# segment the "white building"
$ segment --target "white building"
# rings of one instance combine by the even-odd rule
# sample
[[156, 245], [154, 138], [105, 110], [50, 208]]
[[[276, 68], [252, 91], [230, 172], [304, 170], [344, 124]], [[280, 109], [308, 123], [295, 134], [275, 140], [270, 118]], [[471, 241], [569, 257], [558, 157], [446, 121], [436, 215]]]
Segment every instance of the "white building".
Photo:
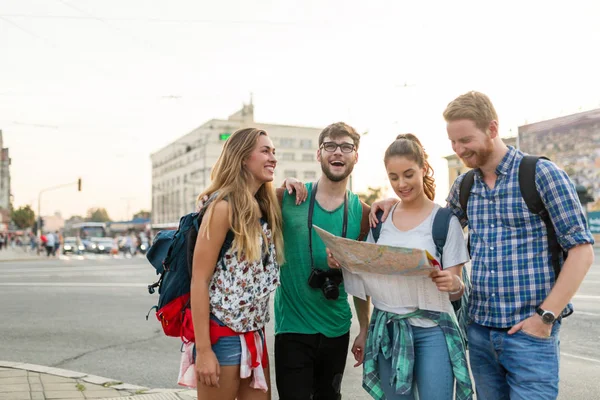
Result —
[[252, 127], [267, 131], [277, 150], [277, 165], [274, 183], [278, 187], [286, 177], [295, 177], [305, 182], [315, 180], [320, 174], [320, 164], [315, 160], [318, 147], [318, 137], [322, 129], [318, 128], [259, 123], [254, 121], [253, 104], [243, 105], [243, 108], [226, 119], [212, 119], [158, 151], [151, 154], [152, 170], [152, 224], [170, 224], [177, 223], [182, 215], [194, 211], [197, 196], [210, 184], [211, 169], [220, 154], [223, 145], [228, 136], [238, 129]]
[[9, 148], [4, 148], [3, 143], [2, 131], [0, 129], [0, 232], [7, 231], [10, 220], [10, 208], [11, 186], [10, 169], [9, 169], [11, 162], [9, 155]]

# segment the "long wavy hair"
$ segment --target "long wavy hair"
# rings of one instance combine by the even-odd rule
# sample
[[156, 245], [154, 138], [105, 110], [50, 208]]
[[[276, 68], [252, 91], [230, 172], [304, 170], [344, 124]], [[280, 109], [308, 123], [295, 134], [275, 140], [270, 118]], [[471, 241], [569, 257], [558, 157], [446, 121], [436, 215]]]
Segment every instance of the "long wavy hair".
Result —
[[254, 179], [251, 173], [244, 167], [244, 163], [250, 156], [257, 144], [260, 135], [268, 136], [266, 131], [254, 128], [245, 128], [234, 132], [227, 140], [220, 155], [211, 172], [211, 185], [197, 197], [199, 202], [204, 196], [216, 195], [207, 208], [204, 218], [207, 222], [200, 233], [209, 237], [211, 219], [215, 204], [219, 201], [225, 199], [229, 204], [229, 220], [234, 236], [233, 249], [250, 260], [260, 260], [267, 249], [265, 246], [261, 247], [257, 238], [262, 236], [265, 244], [267, 239], [260, 226], [259, 218], [263, 217], [267, 222], [271, 230], [276, 250], [278, 264], [282, 264], [284, 259], [281, 211], [272, 182], [264, 183], [255, 194], [250, 189], [249, 182]]
[[384, 163], [386, 166], [390, 157], [399, 156], [405, 157], [417, 163], [420, 168], [425, 168], [426, 171], [423, 178], [424, 188], [424, 192], [429, 199], [433, 201], [435, 196], [435, 181], [433, 177], [434, 171], [428, 161], [428, 156], [424, 148], [418, 138], [414, 134], [409, 133], [398, 135], [396, 139], [386, 150], [384, 157]]

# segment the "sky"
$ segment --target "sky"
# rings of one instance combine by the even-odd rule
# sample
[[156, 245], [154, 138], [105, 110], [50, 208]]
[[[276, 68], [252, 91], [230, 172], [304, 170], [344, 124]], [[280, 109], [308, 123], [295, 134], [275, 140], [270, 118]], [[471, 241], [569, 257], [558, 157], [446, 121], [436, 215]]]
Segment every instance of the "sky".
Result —
[[0, 0], [0, 128], [11, 157], [12, 192], [15, 206], [31, 205], [37, 212], [39, 191], [83, 179], [82, 193], [74, 185], [42, 193], [41, 214], [84, 215], [90, 207], [105, 207], [115, 221], [151, 206], [151, 154], [212, 118], [225, 118], [240, 108], [253, 95], [256, 122], [323, 127], [340, 119], [369, 134], [363, 137], [353, 181], [355, 191], [363, 191], [369, 186], [388, 185], [382, 160], [384, 150], [399, 133], [413, 132], [421, 139], [434, 167], [437, 186], [436, 201], [442, 203], [448, 190], [446, 156], [452, 153], [441, 114], [449, 101], [469, 90], [483, 91], [492, 99], [499, 115], [501, 135], [515, 135], [520, 125], [600, 107], [600, 57], [600, 5], [594, 1], [409, 1], [225, 0]]

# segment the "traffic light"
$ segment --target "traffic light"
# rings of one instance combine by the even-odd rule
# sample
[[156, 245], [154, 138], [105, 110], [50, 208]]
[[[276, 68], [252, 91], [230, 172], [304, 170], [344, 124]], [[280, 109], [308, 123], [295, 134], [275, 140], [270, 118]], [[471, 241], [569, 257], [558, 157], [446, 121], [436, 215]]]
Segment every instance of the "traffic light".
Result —
[[81, 191], [82, 179], [80, 178], [78, 178], [78, 191]]

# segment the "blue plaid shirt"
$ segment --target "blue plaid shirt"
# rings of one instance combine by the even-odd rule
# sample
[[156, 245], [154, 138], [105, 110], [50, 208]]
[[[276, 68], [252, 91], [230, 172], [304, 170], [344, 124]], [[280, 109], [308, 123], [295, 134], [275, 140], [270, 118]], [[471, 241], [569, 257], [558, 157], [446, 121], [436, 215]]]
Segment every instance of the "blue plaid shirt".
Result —
[[[459, 191], [464, 174], [458, 177], [454, 183], [447, 199], [448, 205], [464, 226], [469, 226], [473, 289], [471, 295], [469, 309], [470, 318], [476, 323], [485, 326], [499, 328], [510, 327], [534, 314], [536, 309], [548, 296], [555, 281], [544, 222], [539, 216], [531, 213], [521, 195], [518, 177], [518, 169], [524, 154], [510, 146], [508, 151], [496, 169], [497, 178], [495, 186], [492, 190], [485, 184], [480, 171], [476, 169], [467, 208], [468, 220], [460, 206]], [[577, 245], [595, 242], [588, 228], [575, 188], [567, 174], [550, 161], [539, 159], [536, 168], [536, 187], [548, 211], [560, 245], [566, 251]], [[561, 314], [566, 315], [573, 310], [570, 303]]]

